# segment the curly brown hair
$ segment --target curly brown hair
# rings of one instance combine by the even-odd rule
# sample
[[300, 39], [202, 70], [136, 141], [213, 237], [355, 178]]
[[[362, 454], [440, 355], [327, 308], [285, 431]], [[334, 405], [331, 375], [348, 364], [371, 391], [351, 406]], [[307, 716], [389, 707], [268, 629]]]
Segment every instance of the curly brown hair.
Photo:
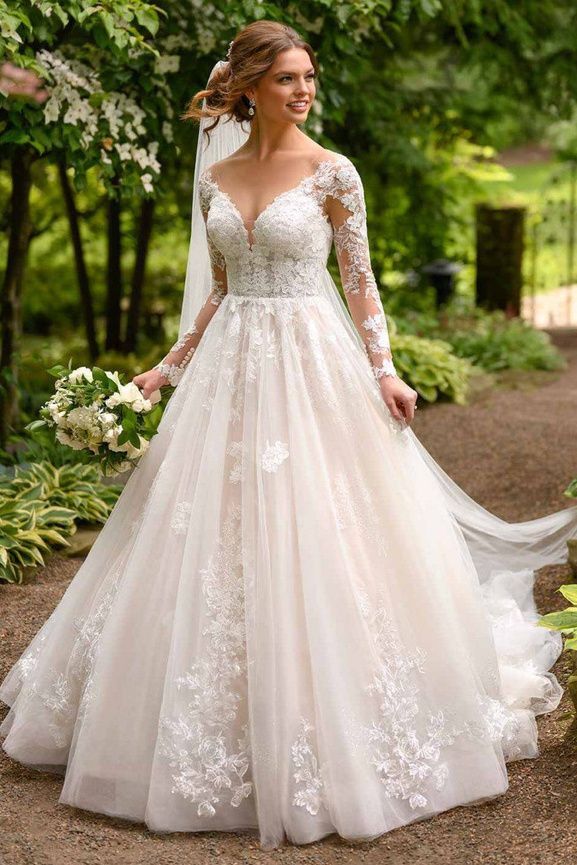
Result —
[[[194, 94], [181, 118], [199, 120], [204, 117], [215, 117], [214, 122], [204, 130], [208, 135], [216, 127], [223, 115], [230, 115], [239, 121], [251, 120], [251, 116], [248, 112], [249, 104], [244, 92], [258, 81], [261, 76], [272, 66], [278, 54], [283, 51], [294, 47], [303, 49], [308, 53], [313, 67], [318, 75], [318, 62], [312, 48], [292, 27], [275, 21], [259, 20], [248, 25], [240, 31], [231, 42], [229, 52], [229, 62], [222, 64], [212, 75], [207, 88]], [[205, 108], [201, 106], [206, 99]]]

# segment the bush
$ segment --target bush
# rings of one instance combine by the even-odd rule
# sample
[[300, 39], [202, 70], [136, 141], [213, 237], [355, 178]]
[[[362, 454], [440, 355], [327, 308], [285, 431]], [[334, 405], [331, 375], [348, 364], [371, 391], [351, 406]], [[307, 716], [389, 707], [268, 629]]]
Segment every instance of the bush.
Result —
[[56, 467], [45, 460], [27, 468], [16, 466], [14, 477], [0, 476], [0, 581], [21, 583], [25, 567], [44, 565], [44, 555], [52, 547], [69, 545], [67, 538], [76, 532], [76, 521], [105, 522], [120, 493], [120, 486], [101, 483], [97, 467], [88, 465], [72, 464]]
[[508, 318], [501, 310], [489, 311], [473, 306], [470, 301], [462, 298], [456, 298], [440, 311], [433, 310], [405, 315], [397, 320], [398, 331], [415, 333], [420, 336], [443, 340], [449, 343], [456, 355], [467, 360], [491, 373], [508, 369], [521, 370], [554, 370], [564, 368], [566, 364], [562, 355], [552, 344], [548, 334], [538, 330], [520, 318]]
[[428, 339], [408, 334], [391, 334], [391, 344], [395, 366], [400, 376], [418, 392], [427, 402], [435, 402], [441, 395], [459, 404], [465, 404], [469, 387], [470, 377], [473, 371], [472, 365], [466, 360], [457, 357], [448, 343], [439, 339]]

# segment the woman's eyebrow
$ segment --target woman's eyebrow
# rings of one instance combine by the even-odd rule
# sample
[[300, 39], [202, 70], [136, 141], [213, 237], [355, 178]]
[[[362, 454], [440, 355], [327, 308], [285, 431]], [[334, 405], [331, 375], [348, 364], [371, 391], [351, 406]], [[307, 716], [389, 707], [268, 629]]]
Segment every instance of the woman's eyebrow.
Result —
[[[275, 75], [291, 74], [295, 74], [295, 70], [282, 70], [274, 74], [277, 74]], [[306, 72], [305, 74], [307, 74], [312, 71], [314, 71], [314, 67], [311, 66]]]

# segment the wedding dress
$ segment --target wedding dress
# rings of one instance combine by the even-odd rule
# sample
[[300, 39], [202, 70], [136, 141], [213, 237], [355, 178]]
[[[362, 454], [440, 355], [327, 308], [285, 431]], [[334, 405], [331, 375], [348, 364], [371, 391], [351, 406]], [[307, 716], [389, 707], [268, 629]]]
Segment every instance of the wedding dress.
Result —
[[[536, 715], [555, 709], [563, 692], [550, 669], [561, 649], [560, 635], [535, 626], [534, 568], [563, 559], [565, 540], [577, 533], [577, 507], [525, 523], [507, 524], [474, 502], [444, 474], [407, 425], [393, 419], [380, 396], [379, 379], [394, 372], [385, 319], [370, 264], [362, 183], [351, 159], [328, 150], [311, 172], [269, 201], [249, 232], [231, 194], [223, 190], [209, 165], [197, 183], [211, 266], [211, 291], [199, 312], [160, 366], [176, 385], [149, 449], [134, 470], [96, 542], [56, 608], [0, 685], [0, 699], [11, 708], [0, 726], [5, 753], [28, 766], [64, 774], [60, 803], [145, 823], [152, 831], [257, 830], [265, 850], [288, 841], [306, 843], [335, 832], [348, 839], [370, 839], [406, 823], [503, 794], [508, 788], [507, 761], [538, 755]], [[354, 341], [321, 287], [333, 242], [351, 315], [361, 342]], [[337, 203], [338, 220], [327, 218], [327, 199]]]

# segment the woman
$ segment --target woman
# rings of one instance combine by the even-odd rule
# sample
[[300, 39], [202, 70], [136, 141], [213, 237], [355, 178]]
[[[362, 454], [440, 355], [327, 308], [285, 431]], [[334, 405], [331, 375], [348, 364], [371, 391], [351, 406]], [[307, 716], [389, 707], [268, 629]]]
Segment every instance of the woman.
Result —
[[[288, 840], [304, 844], [336, 831], [348, 839], [367, 839], [449, 808], [501, 795], [508, 788], [506, 761], [537, 755], [536, 715], [556, 707], [562, 692], [550, 669], [560, 651], [559, 635], [534, 626], [533, 569], [562, 558], [564, 541], [577, 532], [576, 507], [528, 523], [508, 524], [479, 507], [445, 475], [411, 432], [416, 393], [397, 377], [369, 255], [362, 184], [350, 159], [317, 145], [299, 129], [314, 101], [317, 63], [311, 48], [290, 27], [262, 20], [240, 31], [206, 88], [194, 97], [189, 116], [219, 120], [204, 154], [199, 137], [190, 257], [179, 340], [155, 368], [133, 378], [147, 396], [168, 382], [176, 387], [150, 448], [131, 476], [102, 532], [59, 605], [0, 686], [0, 698], [12, 708], [0, 728], [7, 754], [25, 764], [65, 774], [60, 802], [145, 823], [154, 831], [258, 830], [265, 850]], [[333, 241], [353, 327], [325, 266]]]

